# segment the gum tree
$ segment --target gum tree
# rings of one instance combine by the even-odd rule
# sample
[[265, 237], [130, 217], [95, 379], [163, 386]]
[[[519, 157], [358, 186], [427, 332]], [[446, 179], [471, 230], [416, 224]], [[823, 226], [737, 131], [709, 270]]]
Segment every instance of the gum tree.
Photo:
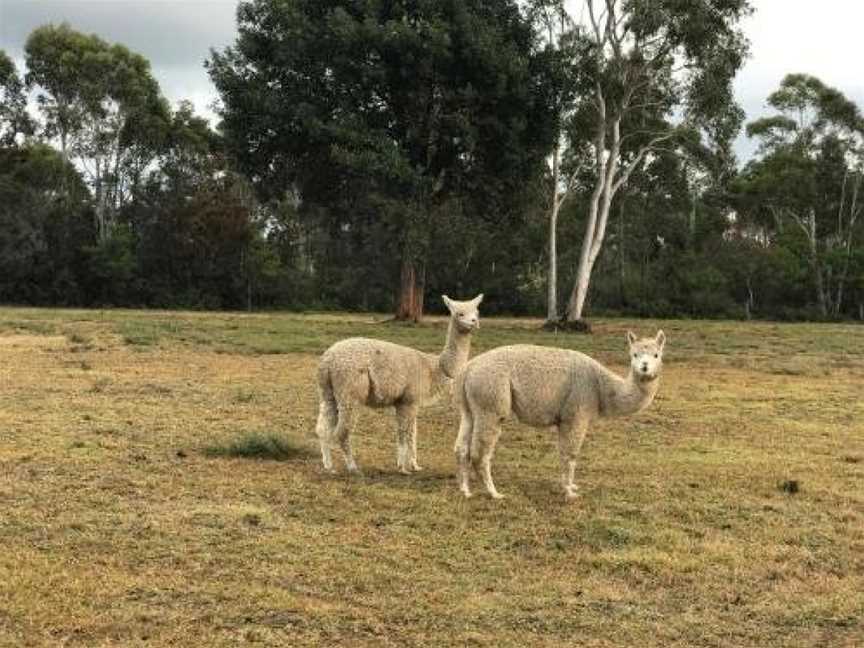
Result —
[[740, 116], [732, 97], [732, 80], [747, 54], [747, 43], [739, 27], [740, 20], [750, 12], [750, 3], [746, 0], [582, 0], [572, 5], [574, 29], [575, 50], [571, 64], [579, 68], [580, 90], [568, 110], [566, 158], [571, 168], [560, 184], [565, 188], [579, 185], [588, 197], [584, 234], [574, 281], [564, 318], [568, 325], [579, 327], [584, 314], [592, 272], [603, 247], [612, 203], [634, 173], [660, 149], [674, 148], [681, 131], [701, 131], [709, 137], [723, 138], [739, 127]]
[[33, 123], [27, 112], [27, 97], [24, 83], [18, 73], [12, 60], [4, 51], [0, 49], [0, 145], [5, 147], [14, 146], [19, 135], [29, 135], [33, 133]]
[[850, 273], [854, 268], [856, 242], [861, 237], [861, 214], [864, 204], [862, 185], [864, 178], [864, 122], [859, 107], [839, 91], [808, 75], [791, 73], [783, 79], [779, 88], [769, 96], [768, 102], [776, 114], [748, 123], [747, 134], [760, 142], [758, 157], [745, 168], [738, 184], [741, 215], [761, 228], [774, 243], [781, 241], [799, 256], [808, 269], [821, 317], [838, 317], [841, 313]]
[[36, 90], [37, 103], [44, 119], [44, 135], [59, 138], [61, 155], [67, 160], [75, 160], [82, 168], [93, 191], [99, 239], [103, 242], [109, 237], [116, 213], [127, 200], [142, 171], [154, 157], [160, 134], [164, 129], [170, 112], [145, 58], [118, 44], [109, 44], [97, 36], [77, 32], [65, 24], [40, 26], [30, 34], [25, 45], [28, 87]]

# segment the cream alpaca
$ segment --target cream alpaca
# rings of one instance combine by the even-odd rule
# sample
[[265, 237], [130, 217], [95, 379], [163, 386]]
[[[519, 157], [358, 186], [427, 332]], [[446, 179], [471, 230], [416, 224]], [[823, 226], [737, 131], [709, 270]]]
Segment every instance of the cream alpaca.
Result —
[[500, 433], [499, 424], [513, 414], [521, 422], [534, 427], [557, 427], [562, 486], [568, 499], [576, 496], [577, 488], [574, 483], [576, 459], [591, 424], [598, 417], [624, 416], [638, 412], [650, 405], [658, 390], [665, 336], [660, 330], [655, 337], [638, 340], [632, 332], [626, 333], [631, 355], [631, 368], [627, 378], [621, 378], [590, 357], [575, 351], [528, 345], [505, 346], [481, 354], [468, 363], [456, 384], [456, 399], [461, 415], [460, 427], [455, 449], [457, 456], [459, 485], [466, 498], [471, 496], [469, 474], [472, 467], [480, 476], [493, 499], [502, 497], [496, 489], [491, 477], [491, 459]]
[[342, 450], [347, 469], [352, 472], [358, 470], [351, 448], [350, 436], [357, 417], [359, 404], [375, 408], [395, 407], [397, 422], [397, 465], [402, 473], [421, 470], [417, 462], [416, 437], [416, 419], [419, 408], [441, 396], [452, 383], [452, 379], [463, 369], [468, 360], [472, 332], [479, 326], [478, 308], [483, 298], [482, 294], [470, 301], [456, 301], [442, 296], [451, 314], [444, 349], [440, 355], [425, 353], [403, 346], [384, 341], [362, 338], [351, 338], [335, 343], [323, 354], [318, 368], [319, 412], [316, 430], [319, 439], [324, 467], [329, 471], [333, 470], [331, 447], [338, 443]]

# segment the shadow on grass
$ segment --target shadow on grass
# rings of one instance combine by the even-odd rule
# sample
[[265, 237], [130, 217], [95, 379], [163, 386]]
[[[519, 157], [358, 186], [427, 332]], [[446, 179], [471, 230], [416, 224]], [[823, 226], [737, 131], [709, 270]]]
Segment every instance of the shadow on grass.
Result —
[[209, 457], [229, 457], [279, 461], [286, 461], [310, 458], [313, 454], [308, 448], [298, 445], [294, 441], [272, 433], [255, 433], [247, 433], [232, 441], [219, 445], [209, 446], [204, 449], [204, 454]]
[[405, 475], [394, 468], [392, 471], [381, 470], [380, 473], [382, 479], [398, 487], [415, 485], [426, 486], [438, 484], [451, 480], [455, 481], [455, 475], [450, 473], [433, 469], [425, 468], [421, 471]]
[[455, 478], [449, 474], [426, 469], [422, 471], [407, 475], [398, 471], [395, 467], [391, 469], [367, 466], [361, 466], [362, 474], [354, 475], [345, 471], [344, 466], [337, 462], [336, 471], [328, 475], [329, 478], [360, 486], [397, 492], [410, 492], [428, 494], [439, 492], [446, 488], [446, 484], [452, 480], [455, 489]]

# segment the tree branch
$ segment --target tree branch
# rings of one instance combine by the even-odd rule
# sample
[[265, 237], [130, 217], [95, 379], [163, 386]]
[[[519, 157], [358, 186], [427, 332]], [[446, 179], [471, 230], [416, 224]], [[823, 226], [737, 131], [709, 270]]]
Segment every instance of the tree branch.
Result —
[[617, 32], [618, 19], [616, 19], [615, 11], [615, 7], [617, 0], [605, 0], [606, 12], [605, 32], [607, 41], [611, 44], [614, 54], [615, 59], [622, 60], [621, 42], [619, 39]]
[[668, 140], [672, 138], [675, 134], [672, 130], [664, 135], [656, 137], [647, 144], [641, 147], [637, 153], [636, 157], [627, 165], [618, 180], [613, 187], [613, 193], [617, 192], [629, 179], [632, 173], [644, 158], [647, 153], [655, 150], [656, 145]]
[[[586, 3], [592, 28], [595, 34], [597, 44], [602, 47], [604, 40], [601, 34], [600, 23], [594, 13], [593, 0], [586, 0]], [[600, 20], [602, 20], [602, 16], [601, 14]]]

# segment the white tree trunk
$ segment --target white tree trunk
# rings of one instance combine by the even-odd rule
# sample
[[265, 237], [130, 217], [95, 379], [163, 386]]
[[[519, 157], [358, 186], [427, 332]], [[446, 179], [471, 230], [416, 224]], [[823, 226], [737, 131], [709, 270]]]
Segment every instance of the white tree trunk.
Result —
[[811, 209], [804, 227], [807, 234], [810, 250], [811, 262], [814, 273], [814, 277], [818, 303], [821, 314], [823, 318], [827, 318], [829, 313], [829, 307], [822, 267], [819, 259], [816, 228], [815, 210]]
[[[843, 262], [837, 284], [836, 298], [834, 304], [834, 316], [839, 317], [842, 311], [845, 285], [847, 278], [852, 255], [855, 227], [859, 213], [858, 198], [862, 177], [859, 173], [855, 181], [849, 212], [849, 222], [844, 235], [843, 223], [841, 218], [838, 225], [838, 235], [845, 250]], [[846, 180], [844, 176], [843, 190], [844, 188], [844, 195], [841, 199], [841, 210], [844, 204]]]
[[600, 77], [596, 80], [591, 99], [597, 112], [593, 148], [596, 180], [589, 204], [587, 221], [575, 280], [566, 311], [567, 322], [582, 320], [594, 265], [603, 247], [611, 205], [618, 190], [626, 184], [632, 172], [640, 166], [646, 154], [674, 135], [674, 127], [655, 133], [653, 138], [638, 149], [633, 157], [623, 164], [621, 158], [621, 121], [628, 113], [639, 107], [632, 104], [632, 99], [653, 82], [655, 71], [654, 65], [669, 54], [662, 39], [649, 47], [649, 55], [639, 65], [633, 65], [626, 52], [629, 27], [623, 15], [631, 10], [617, 0], [606, 0], [595, 7], [594, 0], [584, 0], [597, 51], [598, 69], [606, 69], [615, 75], [615, 89], [607, 99]]
[[551, 205], [549, 219], [547, 292], [547, 321], [552, 322], [558, 320], [557, 293], [557, 221], [560, 208], [563, 198], [559, 198], [559, 191], [560, 145], [557, 141], [553, 152], [552, 169], [552, 186]]
[[590, 284], [591, 274], [604, 242], [610, 209], [614, 195], [629, 175], [630, 167], [621, 178], [617, 178], [619, 165], [620, 147], [620, 118], [616, 118], [612, 124], [612, 140], [608, 158], [605, 144], [606, 134], [605, 108], [601, 108], [595, 150], [597, 174], [597, 179], [589, 205], [589, 213], [582, 245], [576, 279], [567, 310], [567, 321], [581, 321]]

